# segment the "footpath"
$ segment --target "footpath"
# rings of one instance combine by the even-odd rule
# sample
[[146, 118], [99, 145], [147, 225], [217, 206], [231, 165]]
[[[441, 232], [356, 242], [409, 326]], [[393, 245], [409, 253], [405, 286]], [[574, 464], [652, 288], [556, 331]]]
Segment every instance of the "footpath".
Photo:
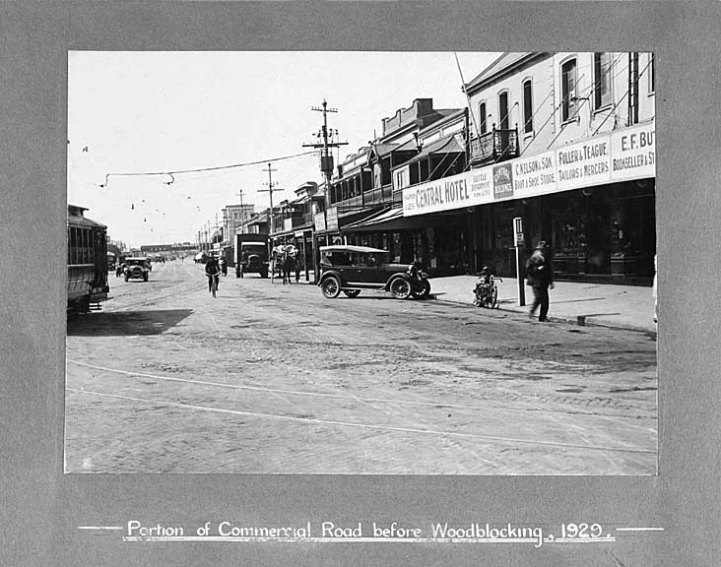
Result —
[[[549, 321], [564, 322], [576, 325], [599, 326], [636, 331], [656, 335], [656, 324], [653, 319], [654, 303], [651, 287], [568, 281], [556, 281], [553, 289], [549, 290], [550, 300]], [[468, 305], [475, 309], [484, 309], [473, 305], [474, 291], [477, 280], [477, 276], [467, 275], [431, 278], [431, 296], [437, 300]], [[503, 311], [523, 313], [526, 317], [533, 301], [533, 293], [531, 288], [524, 285], [525, 305], [520, 307], [518, 300], [518, 284], [515, 278], [496, 279], [499, 291], [497, 308]], [[313, 275], [311, 271], [308, 280], [302, 274], [300, 283], [313, 284]]]
[[[599, 326], [631, 330], [656, 334], [656, 325], [653, 319], [654, 301], [651, 287], [582, 282], [569, 282], [561, 281], [555, 283], [554, 289], [549, 290], [550, 299], [549, 320], [568, 322], [576, 325]], [[472, 305], [474, 297], [473, 291], [478, 277], [467, 275], [430, 279], [432, 294], [439, 300]], [[531, 288], [524, 285], [525, 306], [520, 306], [518, 299], [518, 284], [516, 278], [502, 278], [502, 282], [497, 280], [498, 290], [498, 309], [527, 314], [533, 301], [533, 293]]]

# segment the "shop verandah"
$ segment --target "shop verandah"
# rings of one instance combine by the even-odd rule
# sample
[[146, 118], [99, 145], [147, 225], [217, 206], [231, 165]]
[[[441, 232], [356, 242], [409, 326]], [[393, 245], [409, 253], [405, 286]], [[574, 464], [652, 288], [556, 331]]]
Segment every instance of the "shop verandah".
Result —
[[514, 245], [513, 218], [521, 217], [524, 229], [523, 257], [527, 257], [540, 239], [550, 243], [557, 278], [637, 285], [651, 285], [654, 272], [653, 260], [656, 246], [655, 179], [645, 179], [557, 193], [411, 217], [403, 217], [401, 209], [389, 209], [380, 214], [345, 227], [342, 235], [349, 244], [367, 245], [389, 250], [393, 261], [405, 263], [418, 262], [434, 277], [477, 273], [484, 266], [488, 265], [497, 276], [516, 277], [516, 251]]

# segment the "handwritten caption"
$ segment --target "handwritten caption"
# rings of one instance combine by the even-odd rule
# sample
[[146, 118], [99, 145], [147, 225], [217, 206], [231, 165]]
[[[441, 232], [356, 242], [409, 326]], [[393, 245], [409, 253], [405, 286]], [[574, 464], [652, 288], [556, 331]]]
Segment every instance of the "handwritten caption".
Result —
[[598, 523], [565, 523], [555, 526], [516, 525], [511, 523], [497, 524], [475, 522], [456, 524], [445, 522], [439, 522], [415, 526], [397, 522], [358, 522], [344, 523], [335, 521], [307, 522], [294, 525], [254, 525], [240, 524], [230, 521], [208, 522], [192, 527], [142, 523], [137, 520], [130, 520], [122, 529], [124, 542], [223, 541], [248, 542], [366, 542], [455, 543], [515, 543], [532, 545], [537, 549], [547, 544], [568, 543], [612, 543], [616, 541], [615, 536]]

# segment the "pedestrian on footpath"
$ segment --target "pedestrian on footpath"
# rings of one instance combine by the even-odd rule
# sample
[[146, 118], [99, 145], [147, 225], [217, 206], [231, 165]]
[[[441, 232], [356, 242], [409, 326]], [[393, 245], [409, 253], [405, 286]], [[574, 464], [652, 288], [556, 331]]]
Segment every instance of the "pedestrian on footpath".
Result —
[[529, 317], [533, 318], [537, 309], [540, 307], [538, 320], [542, 322], [547, 321], [547, 315], [550, 303], [549, 294], [549, 286], [552, 290], [554, 286], [553, 279], [553, 270], [549, 247], [545, 241], [540, 241], [526, 263], [526, 267], [527, 285], [531, 286], [534, 294], [534, 300], [530, 310]]

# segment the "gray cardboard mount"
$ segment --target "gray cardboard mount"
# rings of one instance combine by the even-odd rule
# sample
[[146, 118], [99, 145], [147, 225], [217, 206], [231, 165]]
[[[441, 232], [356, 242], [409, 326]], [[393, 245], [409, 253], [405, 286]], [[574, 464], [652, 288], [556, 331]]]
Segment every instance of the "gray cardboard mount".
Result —
[[[631, 3], [302, 2], [298, 3], [204, 2], [21, 2], [0, 4], [0, 120], [3, 134], [0, 155], [0, 229], [2, 236], [0, 367], [1, 384], [0, 564], [17, 566], [206, 565], [380, 566], [470, 565], [627, 566], [711, 566], [719, 555], [719, 428], [718, 269], [716, 265], [719, 210], [719, 51], [719, 4]], [[657, 57], [658, 209], [658, 254], [663, 258], [659, 287], [665, 296], [666, 320], [658, 332], [660, 472], [656, 477], [485, 477], [134, 475], [63, 475], [63, 415], [65, 352], [64, 286], [66, 217], [67, 63], [68, 50], [173, 50], [654, 51]], [[436, 544], [175, 543], [133, 545], [121, 542], [118, 534], [81, 531], [78, 526], [122, 525], [133, 519], [155, 523], [196, 525], [228, 518], [238, 521], [253, 518], [297, 524], [324, 519], [417, 523], [437, 521], [557, 525], [561, 522], [598, 522], [615, 526], [656, 526], [664, 531], [627, 534], [607, 546], [548, 546]]]

